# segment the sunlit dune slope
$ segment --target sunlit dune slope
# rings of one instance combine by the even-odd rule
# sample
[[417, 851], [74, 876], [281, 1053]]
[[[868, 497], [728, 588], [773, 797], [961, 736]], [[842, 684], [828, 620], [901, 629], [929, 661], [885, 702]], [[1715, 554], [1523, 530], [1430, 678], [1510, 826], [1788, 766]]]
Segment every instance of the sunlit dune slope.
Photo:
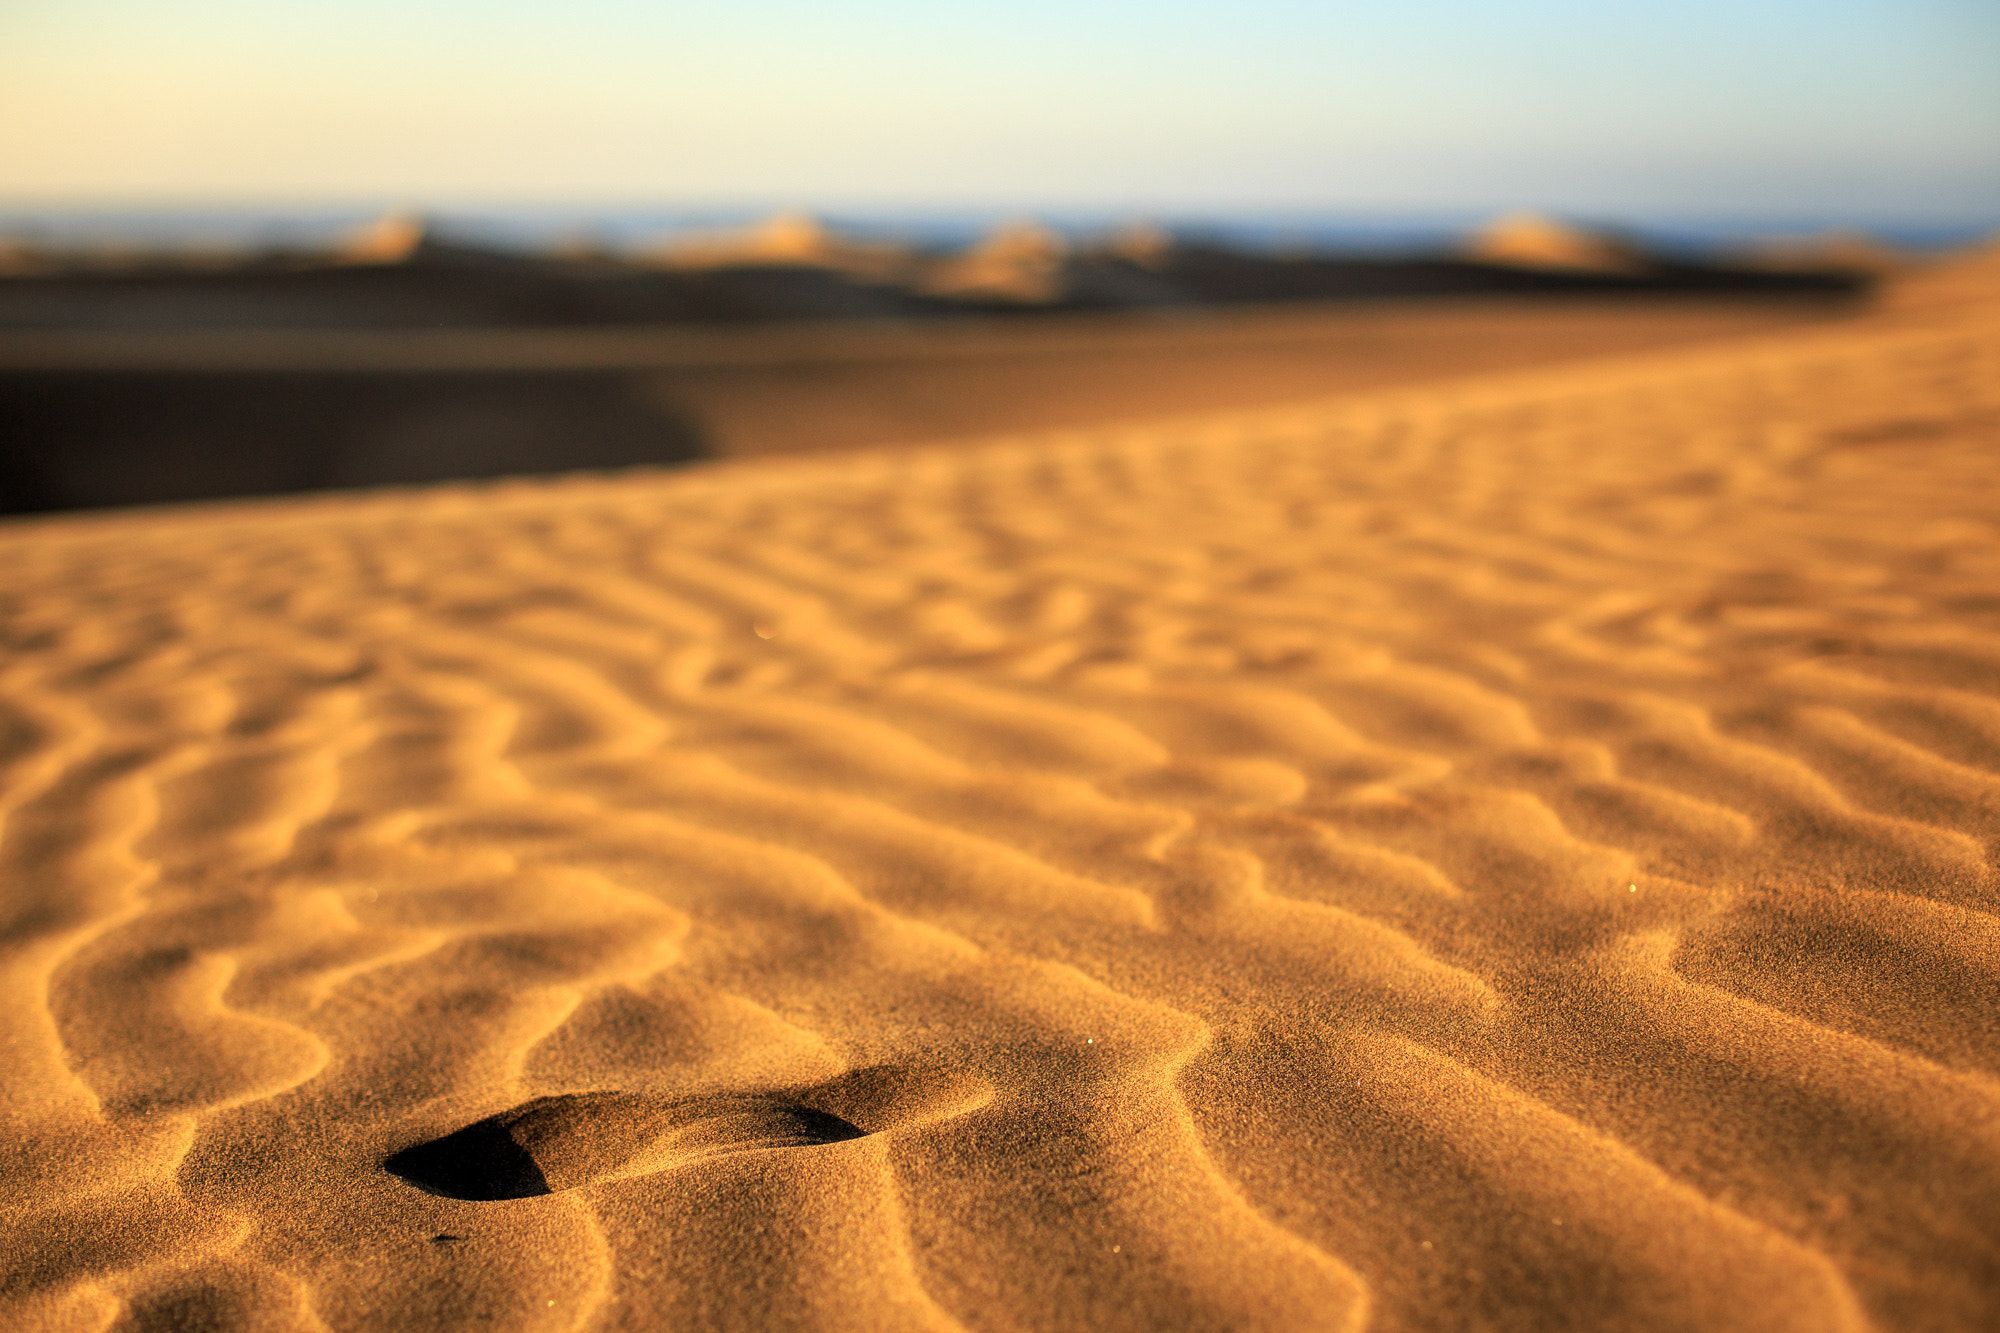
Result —
[[10, 1327], [1454, 1328], [1981, 1329], [2000, 1311], [2000, 320], [1965, 304], [1921, 318], [1173, 425], [630, 476], [14, 524], [0, 530], [0, 1322]]

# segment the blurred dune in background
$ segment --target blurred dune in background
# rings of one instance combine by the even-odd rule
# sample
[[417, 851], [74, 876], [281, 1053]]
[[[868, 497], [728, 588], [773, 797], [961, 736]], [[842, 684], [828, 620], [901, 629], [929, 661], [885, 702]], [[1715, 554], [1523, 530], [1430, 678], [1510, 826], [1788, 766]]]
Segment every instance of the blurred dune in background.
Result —
[[1326, 253], [1236, 247], [1140, 226], [1082, 242], [1022, 221], [956, 251], [848, 237], [804, 215], [615, 251], [583, 244], [545, 252], [499, 248], [443, 233], [413, 214], [391, 214], [322, 250], [136, 252], [6, 245], [0, 287], [0, 425], [11, 444], [0, 466], [0, 512], [27, 512], [569, 470], [672, 464], [702, 458], [921, 441], [1260, 405], [1449, 374], [1513, 368], [1575, 355], [1631, 350], [1849, 314], [1926, 260], [1853, 239], [1701, 255], [1654, 253], [1619, 235], [1527, 216], [1502, 219], [1453, 252]]

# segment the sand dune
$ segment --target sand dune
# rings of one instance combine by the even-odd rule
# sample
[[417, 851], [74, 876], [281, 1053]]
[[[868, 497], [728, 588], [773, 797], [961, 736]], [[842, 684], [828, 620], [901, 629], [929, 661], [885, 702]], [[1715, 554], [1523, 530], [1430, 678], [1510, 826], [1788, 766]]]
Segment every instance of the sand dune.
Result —
[[651, 262], [687, 268], [772, 267], [819, 268], [874, 282], [907, 282], [921, 258], [910, 248], [893, 243], [869, 241], [839, 235], [818, 219], [800, 213], [783, 213], [745, 230], [695, 235], [658, 247], [650, 256]]
[[1245, 408], [1366, 388], [1696, 342], [1851, 317], [1853, 303], [1636, 299], [1600, 302], [1498, 301], [1215, 312], [1196, 319], [1074, 314], [1042, 320], [699, 331], [677, 328], [141, 332], [0, 332], [0, 431], [18, 446], [0, 457], [0, 513], [212, 498], [850, 448], [1115, 423], [1184, 413]]
[[1465, 249], [1469, 256], [1495, 263], [1541, 269], [1595, 273], [1634, 273], [1643, 269], [1646, 257], [1641, 246], [1609, 232], [1589, 229], [1533, 214], [1517, 214], [1499, 218], [1473, 234]]
[[1963, 305], [1884, 322], [1154, 426], [1001, 439], [980, 447], [727, 463], [666, 476], [525, 483], [12, 524], [0, 529], [0, 874], [8, 888], [0, 958], [0, 1321], [11, 1327], [1465, 1328], [1982, 1329], [2000, 1317], [2000, 319]]

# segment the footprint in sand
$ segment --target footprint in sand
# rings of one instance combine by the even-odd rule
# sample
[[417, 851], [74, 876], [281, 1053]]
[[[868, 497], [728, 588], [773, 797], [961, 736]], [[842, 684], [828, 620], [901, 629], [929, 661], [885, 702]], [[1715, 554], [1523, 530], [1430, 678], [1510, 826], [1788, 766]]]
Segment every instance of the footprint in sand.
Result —
[[396, 1152], [382, 1163], [389, 1172], [430, 1193], [465, 1200], [517, 1199], [661, 1171], [708, 1157], [745, 1151], [825, 1145], [948, 1118], [977, 1108], [991, 1099], [991, 1088], [977, 1080], [890, 1067], [872, 1067], [811, 1087], [763, 1094], [674, 1099], [608, 1090], [545, 1096]]

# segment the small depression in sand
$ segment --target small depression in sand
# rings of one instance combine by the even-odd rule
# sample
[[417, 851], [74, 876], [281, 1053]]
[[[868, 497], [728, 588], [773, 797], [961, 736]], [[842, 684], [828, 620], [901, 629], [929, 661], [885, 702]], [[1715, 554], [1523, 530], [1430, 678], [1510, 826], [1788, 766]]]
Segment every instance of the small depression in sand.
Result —
[[793, 1093], [734, 1094], [676, 1099], [614, 1090], [541, 1096], [438, 1137], [397, 1150], [382, 1163], [388, 1172], [429, 1193], [462, 1200], [489, 1201], [526, 1198], [658, 1172], [723, 1154], [829, 1145], [971, 1109], [987, 1099], [983, 1087], [961, 1081], [926, 1079], [898, 1069], [867, 1069]]

